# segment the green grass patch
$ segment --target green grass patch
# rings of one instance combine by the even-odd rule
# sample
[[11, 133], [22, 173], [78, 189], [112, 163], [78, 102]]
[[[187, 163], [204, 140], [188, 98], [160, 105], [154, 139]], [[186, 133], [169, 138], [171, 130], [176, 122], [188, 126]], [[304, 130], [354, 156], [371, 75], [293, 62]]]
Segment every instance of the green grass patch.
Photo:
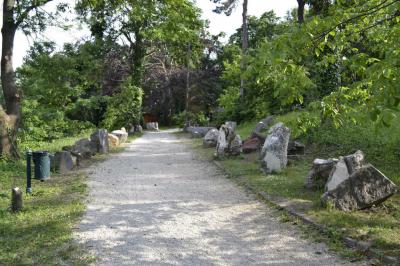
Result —
[[[300, 209], [317, 222], [327, 227], [329, 232], [329, 246], [345, 255], [354, 254], [344, 247], [340, 240], [340, 236], [348, 236], [371, 243], [373, 247], [383, 251], [385, 255], [400, 256], [400, 195], [396, 194], [382, 204], [369, 210], [344, 212], [329, 208], [322, 207], [319, 200], [324, 190], [310, 191], [303, 188], [312, 164], [313, 159], [335, 157], [352, 153], [358, 149], [362, 150], [366, 155], [368, 161], [377, 167], [399, 186], [400, 184], [400, 134], [400, 119], [397, 124], [390, 128], [377, 129], [374, 125], [367, 122], [356, 125], [349, 123], [343, 128], [334, 128], [327, 123], [315, 129], [307, 135], [300, 138], [308, 147], [304, 158], [293, 162], [280, 174], [267, 175], [261, 172], [261, 168], [257, 154], [247, 155], [235, 158], [228, 158], [220, 159], [219, 162], [231, 177], [240, 177], [239, 182], [249, 185], [259, 192], [265, 192], [278, 199], [287, 199], [293, 202]], [[244, 138], [248, 137], [251, 131], [258, 121], [253, 121], [238, 126], [237, 132]], [[200, 141], [194, 141], [197, 150], [201, 151], [202, 157], [211, 159], [215, 149], [206, 149], [202, 147]], [[299, 113], [276, 117], [276, 120], [288, 123], [295, 120]]]

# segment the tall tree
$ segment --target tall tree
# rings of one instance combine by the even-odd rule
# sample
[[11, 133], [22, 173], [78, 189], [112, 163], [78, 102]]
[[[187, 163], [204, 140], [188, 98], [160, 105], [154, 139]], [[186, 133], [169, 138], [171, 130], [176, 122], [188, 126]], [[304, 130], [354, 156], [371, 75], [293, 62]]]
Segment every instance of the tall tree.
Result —
[[[189, 41], [195, 46], [199, 41], [199, 36], [203, 23], [200, 19], [200, 12], [190, 0], [170, 0], [162, 1], [150, 0], [138, 1], [130, 0], [124, 1], [120, 0], [116, 1], [94, 0], [80, 0], [78, 7], [78, 11], [85, 16], [88, 23], [92, 31], [99, 30], [107, 34], [107, 37], [116, 40], [120, 40], [128, 45], [132, 71], [132, 81], [135, 86], [141, 86], [143, 77], [146, 57], [153, 53], [158, 46], [167, 46], [171, 54], [179, 54], [179, 57], [184, 58], [182, 54]], [[98, 27], [99, 17], [102, 17], [101, 27]]]
[[1, 64], [1, 82], [3, 91], [5, 110], [1, 110], [0, 117], [0, 154], [13, 157], [18, 159], [17, 138], [17, 133], [20, 121], [21, 106], [20, 105], [22, 94], [17, 88], [15, 78], [15, 73], [13, 65], [14, 39], [17, 30], [22, 29], [25, 33], [29, 30], [42, 30], [45, 26], [45, 18], [49, 17], [41, 7], [53, 0], [37, 0], [33, 1], [23, 0], [19, 1], [13, 0], [3, 0], [3, 7], [2, 45]]
[[[248, 52], [248, 48], [249, 44], [248, 42], [249, 38], [248, 27], [248, 16], [247, 18], [248, 10], [248, 0], [243, 0], [242, 21], [242, 47], [241, 70], [242, 74], [246, 68], [246, 56]], [[220, 13], [224, 12], [227, 16], [231, 15], [232, 11], [235, 9], [239, 2], [239, 0], [224, 0], [226, 1], [218, 0], [210, 0], [219, 4], [213, 12]], [[241, 76], [240, 87], [240, 93], [243, 98], [244, 92], [245, 80]]]

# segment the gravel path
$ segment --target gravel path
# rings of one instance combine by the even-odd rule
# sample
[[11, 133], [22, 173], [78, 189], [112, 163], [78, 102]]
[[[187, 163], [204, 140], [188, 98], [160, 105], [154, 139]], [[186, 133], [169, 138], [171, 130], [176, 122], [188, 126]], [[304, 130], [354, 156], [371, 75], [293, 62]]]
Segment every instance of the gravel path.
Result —
[[76, 237], [100, 258], [96, 265], [344, 265], [343, 261], [331, 254], [327, 253], [324, 245], [311, 243], [301, 238], [299, 232], [289, 225], [280, 223], [275, 212], [257, 200], [224, 176], [212, 164], [194, 159], [194, 155], [188, 146], [168, 131], [154, 133], [147, 133], [141, 138], [132, 143], [123, 153], [113, 155], [110, 159], [91, 168], [90, 189], [87, 211], [79, 227]]

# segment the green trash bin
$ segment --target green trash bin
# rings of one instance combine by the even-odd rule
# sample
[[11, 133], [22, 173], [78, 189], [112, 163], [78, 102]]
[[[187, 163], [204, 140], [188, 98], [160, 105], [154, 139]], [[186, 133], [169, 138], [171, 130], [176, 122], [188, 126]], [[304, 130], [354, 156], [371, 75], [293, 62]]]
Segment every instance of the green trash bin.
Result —
[[34, 151], [33, 153], [32, 151], [32, 156], [34, 164], [34, 179], [40, 180], [42, 181], [46, 180], [50, 178], [50, 155], [48, 151]]

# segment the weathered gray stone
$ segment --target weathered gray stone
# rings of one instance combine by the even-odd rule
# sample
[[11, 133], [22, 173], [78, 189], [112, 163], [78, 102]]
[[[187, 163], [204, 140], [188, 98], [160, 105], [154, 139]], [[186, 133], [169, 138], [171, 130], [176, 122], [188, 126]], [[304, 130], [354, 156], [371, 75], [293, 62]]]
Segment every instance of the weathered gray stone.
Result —
[[158, 122], [150, 122], [146, 124], [146, 129], [152, 131], [158, 131], [159, 129], [159, 127]]
[[305, 145], [300, 142], [301, 141], [289, 141], [288, 150], [288, 155], [304, 155], [305, 153]]
[[212, 129], [216, 129], [212, 127], [189, 127], [188, 130], [188, 132], [190, 132], [192, 137], [195, 138], [201, 138], [205, 137], [205, 135]]
[[358, 169], [349, 177], [332, 190], [325, 192], [321, 198], [322, 202], [325, 204], [330, 203], [338, 209], [345, 211], [358, 210], [368, 208], [378, 204], [384, 201], [395, 193], [397, 188], [395, 184], [378, 170], [376, 168], [369, 164]]
[[242, 141], [240, 136], [236, 134], [235, 137], [230, 143], [228, 150], [229, 155], [236, 156], [241, 154], [242, 152]]
[[129, 136], [135, 134], [135, 126], [132, 125], [129, 130], [128, 133]]
[[59, 173], [66, 173], [72, 170], [74, 166], [74, 164], [72, 156], [70, 152], [68, 151], [59, 151], [54, 154], [54, 156], [51, 156], [51, 169]]
[[219, 134], [216, 148], [217, 156], [224, 156], [226, 153], [228, 148], [227, 135], [230, 134], [231, 130], [230, 131], [228, 126], [223, 125], [220, 127]]
[[141, 125], [135, 125], [135, 132], [138, 133], [142, 133], [143, 131], [143, 129]]
[[115, 130], [111, 132], [111, 134], [117, 136], [119, 140], [120, 145], [121, 143], [125, 143], [126, 142], [128, 137], [128, 132], [127, 134], [126, 130], [120, 129], [122, 130]]
[[330, 159], [326, 160], [324, 159], [320, 159], [316, 158], [313, 162], [312, 168], [307, 179], [305, 186], [308, 189], [316, 189], [323, 188], [325, 185], [329, 177], [332, 170], [338, 161], [337, 159]]
[[90, 140], [95, 144], [97, 148], [97, 152], [101, 154], [107, 154], [109, 151], [108, 132], [106, 129], [98, 129], [97, 131], [93, 133], [90, 137]]
[[290, 128], [285, 127], [283, 123], [278, 123], [269, 130], [267, 138], [265, 142], [261, 153], [262, 157], [261, 161], [263, 172], [268, 173], [279, 172], [287, 166], [287, 152], [290, 135]]
[[226, 125], [222, 125], [220, 128], [216, 150], [217, 152], [217, 156], [224, 157], [222, 156], [231, 155], [238, 155], [240, 154], [242, 150], [241, 151], [242, 142], [239, 135], [236, 135], [234, 131], [230, 126]]
[[73, 153], [82, 158], [89, 158], [97, 153], [97, 146], [92, 142], [88, 139], [81, 139], [76, 142], [72, 148], [71, 153]]
[[217, 145], [218, 140], [219, 132], [216, 128], [212, 128], [214, 129], [209, 130], [205, 136], [204, 135], [203, 141], [203, 145], [206, 147], [216, 147]]
[[328, 179], [325, 188], [326, 192], [327, 191], [335, 189], [338, 185], [350, 177], [350, 175], [358, 169], [360, 169], [364, 163], [364, 155], [361, 150], [354, 153], [354, 154], [339, 158], [339, 160], [332, 170], [332, 171]]
[[80, 166], [80, 159], [82, 158], [81, 154], [80, 154], [73, 150], [73, 146], [64, 146], [63, 148], [62, 146], [62, 151], [65, 151], [70, 152], [72, 157], [73, 165]]
[[363, 152], [359, 150], [354, 153], [354, 154], [346, 156], [344, 158], [349, 174], [351, 174], [353, 173], [362, 167], [364, 163], [364, 159], [365, 157]]
[[269, 127], [273, 124], [274, 120], [274, 118], [273, 116], [269, 116], [257, 123], [256, 127], [253, 129], [252, 133], [258, 133], [258, 134], [269, 129]]
[[252, 138], [245, 140], [242, 147], [243, 153], [249, 153], [259, 151], [261, 148], [262, 143], [261, 142], [259, 138]]
[[233, 121], [226, 121], [225, 124], [226, 125], [230, 127], [235, 131], [237, 127], [237, 122]]

